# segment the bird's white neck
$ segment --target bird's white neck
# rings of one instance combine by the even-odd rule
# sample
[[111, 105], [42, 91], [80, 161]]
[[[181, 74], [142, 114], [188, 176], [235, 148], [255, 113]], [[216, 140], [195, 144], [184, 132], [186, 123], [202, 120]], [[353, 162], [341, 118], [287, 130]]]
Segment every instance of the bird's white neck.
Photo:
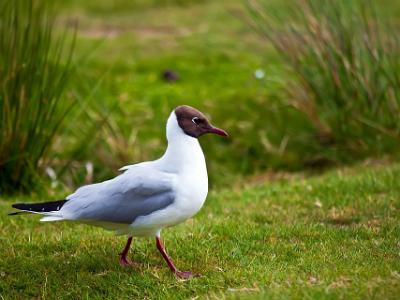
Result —
[[184, 132], [179, 125], [174, 110], [169, 117], [167, 122], [166, 135], [167, 133], [168, 146], [165, 153], [159, 160], [162, 165], [162, 167], [165, 171], [178, 172], [190, 171], [190, 169], [204, 169], [206, 168], [204, 155], [199, 142], [197, 138], [194, 138], [184, 133]]

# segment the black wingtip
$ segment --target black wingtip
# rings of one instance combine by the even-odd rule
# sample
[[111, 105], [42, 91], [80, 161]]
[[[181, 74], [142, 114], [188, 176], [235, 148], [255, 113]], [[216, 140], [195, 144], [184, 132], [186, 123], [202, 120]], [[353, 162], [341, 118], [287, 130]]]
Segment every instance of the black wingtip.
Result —
[[16, 209], [22, 210], [24, 212], [19, 212], [9, 214], [11, 215], [16, 215], [20, 213], [24, 213], [35, 212], [41, 213], [53, 211], [57, 211], [61, 209], [63, 205], [68, 201], [66, 200], [58, 200], [56, 201], [47, 202], [35, 203], [18, 203], [12, 204], [12, 207]]
[[[12, 204], [12, 207], [16, 209], [25, 209], [26, 205], [25, 203], [15, 203], [17, 204]], [[25, 211], [18, 211], [20, 212], [15, 212], [7, 214], [10, 216], [13, 216], [23, 214], [29, 213]]]
[[18, 209], [25, 209], [23, 208], [27, 205], [24, 203], [15, 203], [17, 204], [12, 204], [12, 207]]

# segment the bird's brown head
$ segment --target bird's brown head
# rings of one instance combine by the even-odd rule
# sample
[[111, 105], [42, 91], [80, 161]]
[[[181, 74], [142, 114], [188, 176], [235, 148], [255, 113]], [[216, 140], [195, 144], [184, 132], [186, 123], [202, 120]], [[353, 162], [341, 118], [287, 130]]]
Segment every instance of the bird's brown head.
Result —
[[204, 115], [204, 114], [192, 107], [185, 105], [181, 105], [183, 106], [178, 106], [175, 110], [175, 114], [180, 127], [184, 132], [186, 134], [192, 137], [197, 138], [206, 133], [211, 133], [227, 137], [229, 135], [225, 131], [210, 124], [210, 123]]

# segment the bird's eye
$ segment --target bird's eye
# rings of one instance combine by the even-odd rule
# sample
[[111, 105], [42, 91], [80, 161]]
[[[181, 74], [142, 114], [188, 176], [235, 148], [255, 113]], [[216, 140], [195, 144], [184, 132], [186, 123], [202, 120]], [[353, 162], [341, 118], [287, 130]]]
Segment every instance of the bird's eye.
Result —
[[200, 123], [201, 123], [199, 118], [197, 117], [193, 117], [192, 120], [193, 123], [197, 125]]

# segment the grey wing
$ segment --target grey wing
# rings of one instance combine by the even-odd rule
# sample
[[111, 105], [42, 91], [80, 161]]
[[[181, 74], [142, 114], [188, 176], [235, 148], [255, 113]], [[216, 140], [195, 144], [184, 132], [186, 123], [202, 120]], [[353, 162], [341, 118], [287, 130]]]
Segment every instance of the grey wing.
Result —
[[175, 198], [175, 193], [173, 187], [173, 175], [162, 172], [146, 167], [138, 167], [129, 170], [115, 178], [101, 183], [85, 186], [79, 189], [73, 194], [67, 197], [68, 202], [62, 207], [61, 213], [69, 219], [77, 220], [96, 221], [131, 224], [137, 217], [148, 215], [155, 211], [160, 210], [172, 204]]

